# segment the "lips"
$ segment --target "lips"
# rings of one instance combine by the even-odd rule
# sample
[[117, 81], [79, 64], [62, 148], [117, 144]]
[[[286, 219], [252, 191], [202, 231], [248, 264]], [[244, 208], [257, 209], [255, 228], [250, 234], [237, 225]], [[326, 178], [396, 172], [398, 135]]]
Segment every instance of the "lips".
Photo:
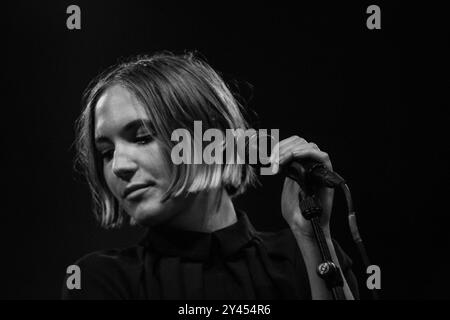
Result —
[[145, 191], [143, 190], [153, 185], [155, 184], [153, 183], [136, 183], [138, 184], [133, 184], [126, 187], [123, 193], [122, 197], [125, 198], [131, 198]]

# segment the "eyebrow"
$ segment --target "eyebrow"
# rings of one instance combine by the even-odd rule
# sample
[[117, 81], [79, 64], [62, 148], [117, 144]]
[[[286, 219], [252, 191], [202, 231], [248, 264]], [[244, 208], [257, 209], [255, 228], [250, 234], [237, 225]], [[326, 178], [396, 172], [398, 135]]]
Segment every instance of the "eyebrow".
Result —
[[[133, 130], [147, 125], [150, 129], [151, 127], [150, 120], [146, 119], [135, 119], [126, 124], [120, 131], [121, 133]], [[99, 144], [111, 141], [106, 137], [101, 135], [96, 137], [95, 138], [95, 144]]]

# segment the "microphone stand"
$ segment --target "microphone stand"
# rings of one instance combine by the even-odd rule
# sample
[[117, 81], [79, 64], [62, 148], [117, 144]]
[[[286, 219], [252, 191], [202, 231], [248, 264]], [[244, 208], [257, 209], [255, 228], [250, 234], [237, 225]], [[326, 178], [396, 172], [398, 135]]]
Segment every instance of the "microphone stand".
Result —
[[[298, 183], [300, 187], [299, 200], [299, 206], [303, 216], [307, 220], [311, 222], [315, 237], [318, 244], [322, 259], [322, 263], [319, 264], [317, 271], [318, 275], [325, 281], [327, 287], [331, 292], [334, 300], [345, 300], [345, 295], [343, 289], [343, 279], [339, 268], [333, 261], [322, 229], [320, 225], [320, 218], [322, 214], [322, 208], [318, 200], [316, 199], [314, 187], [323, 186], [333, 188], [340, 186], [343, 190], [347, 201], [349, 225], [354, 240], [365, 265], [366, 269], [370, 264], [364, 245], [360, 236], [356, 222], [356, 218], [350, 191], [344, 179], [336, 173], [328, 170], [325, 166], [319, 163], [306, 164], [303, 166], [297, 162], [293, 162], [285, 169], [285, 174]], [[377, 293], [373, 289], [372, 293], [374, 301], [378, 299]]]
[[316, 200], [314, 195], [303, 194], [299, 193], [299, 204], [303, 217], [311, 222], [316, 240], [320, 250], [322, 260], [317, 269], [317, 273], [325, 282], [327, 287], [331, 292], [334, 300], [345, 300], [345, 297], [343, 289], [343, 279], [339, 268], [333, 261], [322, 229], [320, 225], [320, 218], [323, 210]]

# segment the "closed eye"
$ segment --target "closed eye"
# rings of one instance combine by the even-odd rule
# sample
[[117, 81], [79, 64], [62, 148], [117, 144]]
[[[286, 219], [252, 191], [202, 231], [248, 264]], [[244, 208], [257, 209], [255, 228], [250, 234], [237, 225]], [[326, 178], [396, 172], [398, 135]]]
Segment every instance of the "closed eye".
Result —
[[[152, 135], [148, 134], [146, 135], [136, 136], [132, 142], [133, 142], [140, 145], [145, 145], [153, 141], [154, 139]], [[101, 158], [105, 161], [108, 161], [112, 159], [114, 155], [114, 149], [107, 149], [109, 150], [102, 151], [98, 151], [98, 154], [99, 152]]]
[[153, 137], [150, 135], [145, 135], [143, 136], [139, 136], [135, 138], [135, 142], [139, 144], [147, 144], [153, 141]]

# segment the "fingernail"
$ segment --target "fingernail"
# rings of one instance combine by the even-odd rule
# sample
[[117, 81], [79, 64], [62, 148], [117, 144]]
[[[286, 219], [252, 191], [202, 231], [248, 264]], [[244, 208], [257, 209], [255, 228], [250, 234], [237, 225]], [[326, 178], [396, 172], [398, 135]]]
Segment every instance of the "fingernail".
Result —
[[272, 173], [275, 174], [278, 172], [279, 166], [278, 162], [274, 162], [272, 169]]

